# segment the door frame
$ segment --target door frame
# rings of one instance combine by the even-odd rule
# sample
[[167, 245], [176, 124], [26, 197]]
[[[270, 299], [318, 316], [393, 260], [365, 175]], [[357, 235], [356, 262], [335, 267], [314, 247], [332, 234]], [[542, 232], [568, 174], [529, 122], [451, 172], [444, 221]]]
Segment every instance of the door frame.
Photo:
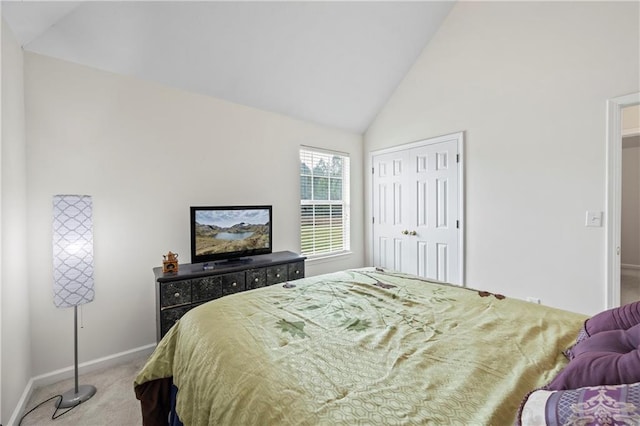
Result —
[[606, 233], [605, 270], [606, 309], [610, 309], [620, 305], [620, 281], [621, 265], [620, 256], [621, 234], [621, 183], [622, 149], [622, 109], [629, 106], [640, 104], [640, 92], [617, 97], [607, 100], [607, 119], [606, 123], [607, 131], [606, 198]]
[[[369, 159], [372, 171], [371, 176], [371, 183], [373, 183], [373, 161], [375, 156], [439, 143], [455, 140], [457, 144], [458, 164], [458, 209], [457, 214], [459, 222], [458, 243], [459, 252], [458, 261], [458, 272], [460, 279], [459, 285], [465, 288], [465, 248], [464, 244], [465, 240], [465, 216], [464, 218], [465, 207], [464, 202], [465, 198], [464, 163], [465, 165], [464, 144], [464, 131], [458, 132], [420, 140], [373, 151], [370, 152]], [[373, 184], [371, 184], [371, 194], [370, 213], [367, 219], [372, 228], [369, 237], [370, 258], [368, 263], [373, 264], [374, 252], [374, 243], [373, 220], [374, 208], [373, 204], [374, 200], [374, 189]]]

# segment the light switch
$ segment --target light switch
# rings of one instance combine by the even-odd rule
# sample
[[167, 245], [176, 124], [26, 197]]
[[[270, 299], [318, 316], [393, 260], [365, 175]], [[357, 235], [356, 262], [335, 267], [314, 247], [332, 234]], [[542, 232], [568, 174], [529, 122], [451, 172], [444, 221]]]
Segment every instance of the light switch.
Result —
[[601, 227], [602, 225], [602, 212], [600, 211], [587, 211], [586, 214], [586, 221], [585, 226], [590, 227]]

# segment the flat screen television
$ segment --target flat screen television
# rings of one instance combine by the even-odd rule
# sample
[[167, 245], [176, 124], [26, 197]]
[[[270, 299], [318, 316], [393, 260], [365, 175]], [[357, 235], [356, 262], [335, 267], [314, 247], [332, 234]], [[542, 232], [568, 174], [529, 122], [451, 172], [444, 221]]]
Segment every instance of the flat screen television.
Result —
[[190, 207], [191, 249], [191, 263], [200, 263], [213, 261], [242, 262], [248, 262], [252, 259], [245, 257], [255, 255], [272, 253], [272, 206], [266, 205], [258, 206], [212, 206]]

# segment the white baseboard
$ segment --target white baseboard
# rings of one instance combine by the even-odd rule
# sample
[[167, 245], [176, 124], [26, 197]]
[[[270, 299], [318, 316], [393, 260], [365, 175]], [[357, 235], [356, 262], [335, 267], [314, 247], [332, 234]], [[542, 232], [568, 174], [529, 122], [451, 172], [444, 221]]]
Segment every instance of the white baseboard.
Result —
[[[27, 384], [19, 401], [7, 425], [8, 426], [16, 426], [18, 423], [34, 390], [47, 385], [55, 383], [66, 379], [73, 378], [75, 369], [73, 365], [65, 368], [31, 378]], [[157, 345], [154, 343], [94, 360], [78, 364], [78, 374], [80, 375], [121, 364], [142, 356], [149, 356]]]
[[621, 269], [627, 269], [636, 270], [640, 270], [640, 265], [628, 264], [621, 264]]
[[8, 422], [8, 426], [13, 426], [17, 425], [23, 412], [26, 410], [26, 405], [30, 398], [32, 394], [34, 389], [33, 382], [33, 377], [28, 382], [26, 387], [13, 413]]
[[[78, 369], [79, 375], [105, 368], [121, 364], [142, 356], [151, 354], [155, 348], [156, 344], [150, 344], [144, 346], [115, 354], [94, 360], [82, 363], [78, 365]], [[39, 388], [51, 384], [70, 378], [74, 377], [74, 365], [68, 367], [38, 376], [33, 378], [35, 388]]]

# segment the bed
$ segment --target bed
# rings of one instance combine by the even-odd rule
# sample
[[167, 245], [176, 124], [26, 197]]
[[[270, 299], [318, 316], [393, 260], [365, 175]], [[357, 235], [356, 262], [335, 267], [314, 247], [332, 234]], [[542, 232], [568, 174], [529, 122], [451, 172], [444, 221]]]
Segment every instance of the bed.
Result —
[[362, 268], [307, 278], [227, 296], [192, 309], [168, 331], [134, 381], [134, 388], [142, 408], [144, 425], [168, 424], [201, 425], [443, 424], [508, 425], [521, 420], [522, 403], [557, 377], [569, 362], [564, 352], [574, 344], [588, 317], [485, 292], [425, 280], [414, 276], [384, 271], [378, 268]]

